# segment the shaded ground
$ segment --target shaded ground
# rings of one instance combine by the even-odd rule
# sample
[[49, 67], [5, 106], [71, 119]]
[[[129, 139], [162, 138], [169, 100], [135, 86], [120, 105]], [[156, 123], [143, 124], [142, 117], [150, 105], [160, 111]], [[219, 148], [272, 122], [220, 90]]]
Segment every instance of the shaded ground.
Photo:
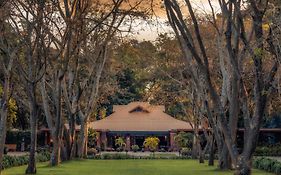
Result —
[[[230, 171], [219, 171], [214, 167], [210, 167], [205, 164], [200, 164], [194, 160], [82, 160], [78, 161], [72, 161], [64, 163], [59, 166], [54, 168], [48, 167], [47, 163], [43, 163], [39, 164], [37, 172], [38, 175], [230, 175], [234, 174]], [[22, 166], [5, 170], [3, 174], [6, 175], [23, 175], [26, 166]], [[273, 175], [262, 171], [254, 170], [253, 175]]]

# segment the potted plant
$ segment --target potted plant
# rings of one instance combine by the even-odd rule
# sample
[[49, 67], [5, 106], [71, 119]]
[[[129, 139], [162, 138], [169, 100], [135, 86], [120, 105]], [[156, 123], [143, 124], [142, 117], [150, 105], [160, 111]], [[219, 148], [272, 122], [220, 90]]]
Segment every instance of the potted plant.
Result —
[[148, 149], [153, 153], [153, 158], [155, 155], [155, 151], [157, 150], [159, 142], [160, 142], [159, 138], [155, 137], [147, 137], [144, 142], [144, 147]]
[[132, 145], [131, 147], [133, 152], [137, 152], [139, 150], [139, 146], [137, 145]]
[[115, 142], [115, 146], [117, 146], [117, 149], [115, 150], [119, 151], [123, 151], [123, 150], [126, 146], [126, 144], [123, 138], [121, 137], [120, 137], [116, 139]]

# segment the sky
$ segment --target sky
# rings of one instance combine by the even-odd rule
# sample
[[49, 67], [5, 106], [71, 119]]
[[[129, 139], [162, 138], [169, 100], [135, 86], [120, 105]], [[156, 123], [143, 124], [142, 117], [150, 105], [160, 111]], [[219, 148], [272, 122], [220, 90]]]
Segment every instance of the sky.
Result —
[[[173, 32], [170, 26], [168, 25], [165, 10], [162, 3], [158, 2], [155, 7], [154, 10], [156, 14], [153, 18], [153, 19], [148, 22], [143, 20], [138, 20], [133, 24], [131, 37], [132, 37], [139, 40], [151, 40], [151, 41], [156, 39], [159, 33], [171, 33]], [[208, 1], [209, 0], [191, 0], [192, 6], [195, 8], [201, 13], [207, 12], [208, 14], [211, 10]], [[219, 10], [219, 5], [216, 0], [211, 0], [214, 9], [218, 12]]]

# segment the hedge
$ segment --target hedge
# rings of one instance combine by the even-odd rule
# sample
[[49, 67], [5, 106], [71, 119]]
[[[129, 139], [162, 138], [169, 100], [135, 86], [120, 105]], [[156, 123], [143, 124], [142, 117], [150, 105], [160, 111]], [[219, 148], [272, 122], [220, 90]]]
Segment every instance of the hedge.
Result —
[[281, 162], [279, 162], [279, 161], [268, 158], [262, 157], [257, 157], [259, 158], [255, 158], [253, 162], [253, 167], [257, 169], [263, 170], [265, 171], [274, 173], [278, 175], [281, 175]]
[[281, 145], [279, 144], [275, 145], [267, 146], [260, 146], [256, 148], [254, 155], [259, 156], [281, 156]]
[[[2, 167], [0, 168], [4, 169], [12, 167], [24, 165], [28, 164], [29, 160], [29, 156], [28, 155], [18, 156], [13, 156], [5, 155], [3, 159]], [[48, 152], [41, 152], [36, 155], [36, 161], [39, 162], [45, 162], [50, 160], [50, 153]]]
[[191, 159], [191, 157], [189, 156], [166, 156], [155, 154], [156, 155], [142, 156], [137, 156], [131, 155], [124, 153], [103, 153], [105, 154], [89, 155], [88, 158], [91, 159], [103, 159], [107, 160], [116, 159]]

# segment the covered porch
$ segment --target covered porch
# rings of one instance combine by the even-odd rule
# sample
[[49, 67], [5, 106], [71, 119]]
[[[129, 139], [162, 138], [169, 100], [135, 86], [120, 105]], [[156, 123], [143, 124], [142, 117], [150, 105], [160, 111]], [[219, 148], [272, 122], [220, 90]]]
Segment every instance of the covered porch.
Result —
[[126, 145], [126, 150], [129, 151], [131, 150], [131, 146], [134, 145], [138, 145], [141, 152], [141, 150], [145, 150], [143, 146], [143, 144], [146, 138], [152, 136], [156, 137], [160, 140], [158, 148], [159, 151], [172, 151], [177, 149], [177, 146], [175, 145], [174, 138], [175, 134], [176, 136], [176, 131], [98, 131], [97, 138], [97, 147], [101, 148], [103, 150], [116, 150], [117, 148], [116, 143], [115, 145], [115, 140], [120, 137], [124, 138]]

